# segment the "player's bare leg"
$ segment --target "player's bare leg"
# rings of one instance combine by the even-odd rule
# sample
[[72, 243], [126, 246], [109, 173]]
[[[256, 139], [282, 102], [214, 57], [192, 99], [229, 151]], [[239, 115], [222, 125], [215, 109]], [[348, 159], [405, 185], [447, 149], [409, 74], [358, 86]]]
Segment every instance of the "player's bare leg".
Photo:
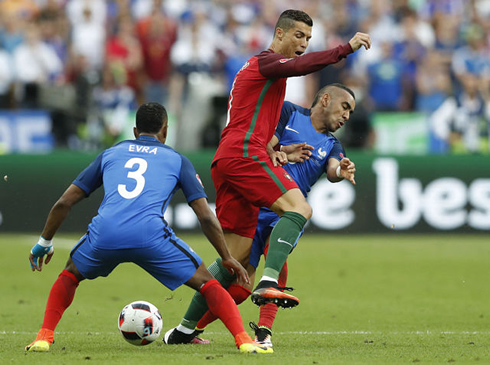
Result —
[[238, 261], [246, 268], [248, 264], [251, 251], [252, 244], [253, 242], [253, 238], [246, 237], [230, 232], [224, 232], [225, 239], [229, 250], [232, 256]]

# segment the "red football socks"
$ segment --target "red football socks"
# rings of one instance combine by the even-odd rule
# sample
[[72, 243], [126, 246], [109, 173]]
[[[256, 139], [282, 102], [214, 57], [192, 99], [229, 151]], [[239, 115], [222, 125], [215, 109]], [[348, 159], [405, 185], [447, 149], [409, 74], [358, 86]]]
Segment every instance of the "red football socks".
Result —
[[[260, 307], [260, 313], [259, 317], [258, 326], [260, 327], [264, 326], [271, 329], [275, 319], [278, 310], [278, 306], [273, 303], [268, 303]], [[278, 287], [282, 287], [286, 286], [288, 273], [287, 262], [285, 262], [283, 266], [279, 275], [278, 282]]]
[[[200, 290], [201, 295], [205, 298], [211, 313], [221, 319], [221, 320], [235, 338], [245, 332], [240, 314], [235, 303], [229, 294], [216, 279], [214, 279], [207, 282]], [[239, 342], [246, 342], [249, 340], [246, 339]], [[238, 342], [236, 346], [239, 346]]]
[[[240, 304], [251, 295], [251, 291], [244, 287], [240, 285], [236, 284], [231, 284], [227, 290], [234, 301], [235, 301], [236, 305]], [[219, 318], [213, 314], [209, 309], [204, 316], [199, 321], [196, 327], [198, 329], [204, 329], [208, 325]]]
[[50, 292], [47, 303], [42, 328], [54, 331], [62, 316], [65, 310], [69, 307], [72, 302], [79, 283], [75, 275], [65, 270], [63, 270], [53, 285]]

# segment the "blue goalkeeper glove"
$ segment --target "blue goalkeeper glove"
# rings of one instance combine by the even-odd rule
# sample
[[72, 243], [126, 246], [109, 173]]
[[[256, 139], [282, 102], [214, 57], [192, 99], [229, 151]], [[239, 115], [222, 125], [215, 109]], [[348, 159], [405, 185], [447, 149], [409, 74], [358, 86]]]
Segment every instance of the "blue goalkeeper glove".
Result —
[[[52, 244], [52, 240], [47, 240], [40, 236], [39, 241], [31, 248], [29, 259], [32, 271], [36, 269], [40, 271], [42, 270], [42, 266], [45, 254], [46, 256], [47, 254], [46, 263], [49, 262], [54, 252], [54, 249]], [[37, 263], [39, 258], [39, 264]]]

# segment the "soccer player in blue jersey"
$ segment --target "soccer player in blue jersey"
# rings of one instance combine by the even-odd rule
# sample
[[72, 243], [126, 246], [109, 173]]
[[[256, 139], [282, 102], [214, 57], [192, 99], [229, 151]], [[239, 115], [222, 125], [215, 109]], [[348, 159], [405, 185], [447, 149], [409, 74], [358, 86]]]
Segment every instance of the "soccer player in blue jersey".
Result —
[[164, 145], [167, 132], [167, 113], [164, 107], [157, 103], [148, 103], [141, 106], [136, 114], [135, 140], [126, 140], [104, 151], [77, 177], [51, 209], [39, 241], [33, 246], [29, 258], [32, 270], [42, 271], [44, 256], [46, 265], [54, 254], [52, 239], [73, 206], [103, 185], [105, 195], [98, 212], [89, 225], [88, 230], [71, 252], [65, 268], [53, 285], [48, 298], [43, 324], [34, 342], [25, 347], [27, 351], [48, 352], [54, 339], [54, 331], [64, 312], [72, 302], [76, 289], [81, 281], [109, 275], [118, 264], [125, 262], [134, 262], [171, 290], [185, 284], [199, 292], [205, 299], [211, 311], [221, 319], [234, 337], [236, 345], [241, 352], [270, 353], [269, 349], [255, 344], [245, 331], [238, 309], [229, 294], [208, 271], [197, 254], [183, 241], [177, 237], [164, 219], [164, 213], [175, 191], [180, 188], [200, 221], [203, 231], [222, 259], [222, 264], [241, 281], [248, 282], [247, 272], [229, 253], [219, 221], [209, 207], [204, 189], [194, 168], [188, 159], [171, 148]]
[[[344, 150], [339, 140], [331, 134], [342, 127], [349, 118], [355, 107], [355, 96], [352, 90], [341, 84], [332, 84], [324, 87], [318, 91], [310, 109], [304, 108], [289, 102], [284, 103], [281, 112], [280, 118], [275, 134], [269, 144], [268, 148], [274, 148], [285, 153], [290, 163], [283, 166], [288, 176], [296, 182], [302, 193], [306, 197], [314, 183], [325, 173], [330, 182], [338, 182], [346, 178], [355, 185], [355, 164], [346, 157]], [[280, 217], [268, 208], [261, 208], [251, 252], [248, 270], [252, 278], [261, 256], [267, 249], [270, 234]], [[167, 344], [182, 343], [187, 339], [182, 337], [179, 332], [186, 331], [186, 327], [195, 326], [194, 334], [198, 334], [210, 323], [217, 318], [209, 311], [201, 319], [190, 316], [198, 311], [189, 309], [178, 327], [167, 332], [165, 336]], [[270, 339], [272, 333], [271, 329], [278, 307], [273, 301], [261, 306], [261, 313], [258, 325], [251, 324], [256, 334], [256, 342], [272, 347]], [[238, 305], [251, 295], [251, 286], [232, 284], [226, 281], [226, 273], [217, 272], [217, 278], [226, 287]], [[279, 276], [279, 287], [285, 287], [287, 276], [287, 263], [285, 263]], [[209, 343], [205, 340], [199, 339], [192, 343]], [[291, 250], [296, 246], [297, 240], [292, 245]], [[195, 300], [191, 305], [196, 305]]]
[[[300, 153], [297, 157], [288, 154], [288, 160], [305, 161], [301, 163], [289, 163], [283, 167], [295, 181], [305, 197], [319, 178], [325, 173], [330, 182], [339, 182], [345, 178], [355, 185], [355, 164], [345, 156], [345, 152], [340, 142], [332, 133], [342, 127], [349, 118], [355, 107], [355, 95], [350, 89], [341, 84], [331, 84], [319, 90], [314, 99], [311, 109], [307, 109], [286, 101], [281, 111], [280, 120], [271, 144], [280, 148], [286, 153]], [[271, 231], [279, 219], [275, 213], [266, 208], [261, 208], [249, 263], [249, 274], [252, 279], [262, 254], [266, 255]], [[256, 335], [255, 341], [271, 348], [272, 327], [278, 307], [272, 303], [268, 303], [260, 307], [260, 315], [258, 325], [252, 322], [250, 324]], [[279, 275], [279, 287], [285, 287], [288, 273], [286, 261]], [[306, 141], [303, 149], [299, 151], [295, 147]], [[297, 245], [296, 240], [291, 250]]]

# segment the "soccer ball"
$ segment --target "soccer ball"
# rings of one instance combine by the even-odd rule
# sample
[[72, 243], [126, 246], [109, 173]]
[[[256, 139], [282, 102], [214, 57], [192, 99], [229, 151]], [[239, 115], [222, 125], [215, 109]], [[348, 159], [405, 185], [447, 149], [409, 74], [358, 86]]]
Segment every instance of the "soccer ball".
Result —
[[145, 301], [135, 301], [125, 306], [119, 314], [118, 323], [118, 327], [125, 340], [131, 344], [137, 346], [142, 346], [150, 344], [160, 336], [163, 324], [162, 317], [157, 307], [150, 303]]

